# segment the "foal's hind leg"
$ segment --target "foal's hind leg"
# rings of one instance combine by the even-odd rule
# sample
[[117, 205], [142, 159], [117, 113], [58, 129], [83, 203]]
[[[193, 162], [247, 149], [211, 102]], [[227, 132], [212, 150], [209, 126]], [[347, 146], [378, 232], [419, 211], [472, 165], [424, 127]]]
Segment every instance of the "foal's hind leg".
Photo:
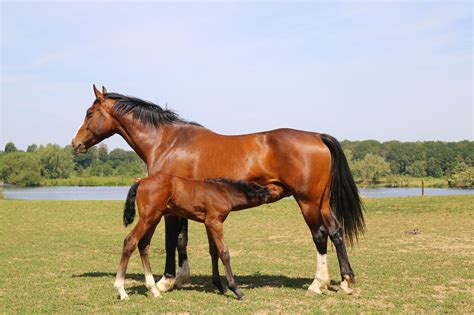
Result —
[[339, 263], [342, 281], [341, 282], [341, 289], [348, 294], [350, 294], [354, 291], [349, 287], [349, 283], [355, 281], [355, 277], [352, 269], [350, 265], [343, 237], [343, 230], [340, 224], [334, 216], [332, 212], [328, 206], [327, 208], [323, 208], [322, 213], [324, 224], [326, 225], [328, 232], [330, 238], [336, 248], [337, 255]]
[[217, 248], [218, 254], [223, 263], [225, 267], [226, 275], [227, 280], [229, 289], [237, 295], [237, 299], [242, 300], [244, 297], [244, 295], [238, 287], [233, 275], [230, 264], [230, 256], [229, 251], [224, 241], [223, 234], [223, 223], [216, 220], [209, 221], [211, 222], [206, 221], [205, 223], [207, 231], [212, 237], [214, 241]]
[[150, 223], [145, 221], [140, 218], [136, 225], [133, 229], [125, 239], [124, 242], [122, 255], [115, 281], [114, 286], [118, 291], [121, 300], [129, 299], [124, 287], [125, 275], [129, 259], [131, 255], [136, 248], [139, 241], [148, 230], [150, 227]]
[[225, 290], [222, 284], [219, 272], [218, 259], [219, 259], [218, 252], [216, 245], [213, 238], [208, 229], [207, 228], [207, 233], [209, 245], [209, 252], [211, 257], [212, 265], [212, 280], [213, 284], [217, 287], [220, 293], [224, 294]]
[[153, 275], [151, 270], [148, 252], [149, 252], [150, 244], [151, 239], [155, 231], [158, 221], [151, 226], [139, 242], [138, 245], [139, 250], [142, 263], [144, 270], [145, 280], [145, 284], [148, 290], [149, 290], [153, 297], [160, 297], [160, 294], [156, 287]]

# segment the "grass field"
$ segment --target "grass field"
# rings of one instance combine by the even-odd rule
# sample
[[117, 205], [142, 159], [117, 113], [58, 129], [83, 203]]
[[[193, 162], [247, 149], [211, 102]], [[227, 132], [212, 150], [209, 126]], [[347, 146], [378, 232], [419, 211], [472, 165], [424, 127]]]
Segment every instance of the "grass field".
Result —
[[[1, 234], [0, 253], [0, 297], [3, 313], [61, 312], [94, 313], [115, 312], [138, 313], [146, 312], [237, 313], [354, 313], [359, 312], [474, 313], [474, 196], [451, 197], [421, 197], [390, 199], [368, 199], [366, 215], [368, 231], [354, 248], [349, 249], [349, 256], [357, 277], [354, 294], [349, 296], [340, 292], [326, 291], [322, 296], [305, 296], [306, 290], [315, 272], [315, 253], [311, 237], [293, 200], [288, 199], [275, 204], [231, 214], [226, 223], [226, 240], [231, 250], [232, 266], [238, 282], [246, 295], [246, 300], [238, 301], [229, 293], [223, 296], [216, 293], [211, 284], [210, 273], [211, 269], [206, 236], [203, 226], [191, 222], [189, 251], [193, 284], [183, 289], [163, 294], [161, 300], [147, 297], [140, 259], [136, 252], [132, 257], [127, 274], [126, 289], [130, 296], [130, 301], [119, 301], [113, 283], [120, 256], [123, 239], [129, 230], [121, 225], [122, 202], [72, 201], [0, 201]], [[151, 262], [156, 279], [160, 279], [164, 264], [164, 227], [161, 223], [152, 242]], [[332, 279], [339, 280], [335, 249], [329, 249], [328, 257]]]

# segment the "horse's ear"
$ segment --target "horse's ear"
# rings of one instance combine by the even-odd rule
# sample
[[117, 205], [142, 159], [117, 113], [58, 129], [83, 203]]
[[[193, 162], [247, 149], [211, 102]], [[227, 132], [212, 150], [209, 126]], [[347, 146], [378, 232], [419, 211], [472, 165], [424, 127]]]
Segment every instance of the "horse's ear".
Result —
[[102, 100], [104, 99], [104, 97], [102, 93], [96, 88], [95, 83], [93, 86], [94, 93], [97, 99]]
[[104, 95], [108, 93], [106, 88], [103, 86], [102, 87], [102, 94]]

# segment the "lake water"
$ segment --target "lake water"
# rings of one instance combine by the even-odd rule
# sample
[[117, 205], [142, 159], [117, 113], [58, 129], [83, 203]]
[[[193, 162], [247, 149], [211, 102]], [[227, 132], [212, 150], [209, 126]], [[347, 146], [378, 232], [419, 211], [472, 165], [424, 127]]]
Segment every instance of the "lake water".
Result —
[[[24, 188], [18, 188], [4, 187], [3, 191], [6, 199], [33, 200], [125, 200], [129, 187], [46, 187]], [[360, 188], [361, 195], [365, 197], [396, 197], [417, 196], [421, 196], [421, 188]], [[474, 189], [437, 188], [425, 188], [425, 195], [449, 195], [474, 194]]]

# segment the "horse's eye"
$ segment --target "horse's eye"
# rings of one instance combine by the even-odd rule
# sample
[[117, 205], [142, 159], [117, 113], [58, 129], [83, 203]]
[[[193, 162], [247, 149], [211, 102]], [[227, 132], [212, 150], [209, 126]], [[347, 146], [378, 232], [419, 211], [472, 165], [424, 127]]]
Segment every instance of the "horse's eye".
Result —
[[93, 112], [92, 111], [88, 111], [86, 115], [86, 118], [90, 118], [92, 116]]

